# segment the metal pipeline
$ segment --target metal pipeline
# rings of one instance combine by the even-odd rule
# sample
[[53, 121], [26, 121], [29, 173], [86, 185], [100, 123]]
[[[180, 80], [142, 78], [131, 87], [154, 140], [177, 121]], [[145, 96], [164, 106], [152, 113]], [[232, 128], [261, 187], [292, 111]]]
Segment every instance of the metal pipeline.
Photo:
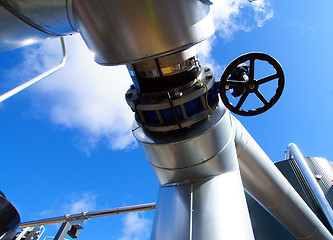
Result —
[[304, 158], [302, 154], [298, 148], [294, 143], [290, 143], [287, 148], [287, 152], [286, 156], [289, 159], [293, 157], [296, 161], [312, 191], [319, 205], [328, 221], [330, 225], [331, 229], [333, 229], [333, 212], [331, 207], [326, 198], [324, 193], [318, 183], [307, 163]]
[[20, 229], [28, 227], [32, 227], [51, 224], [59, 223], [77, 220], [80, 219], [87, 219], [106, 216], [119, 214], [140, 211], [151, 210], [155, 209], [156, 204], [154, 203], [148, 203], [146, 204], [128, 206], [115, 208], [103, 210], [88, 212], [84, 212], [77, 214], [70, 214], [63, 216], [56, 217], [38, 220], [25, 222], [21, 223], [19, 227]]
[[33, 44], [49, 38], [64, 36], [75, 33], [75, 29], [72, 27], [73, 21], [71, 21], [71, 8], [72, 6], [71, 1], [61, 0], [46, 1], [40, 0], [31, 0], [27, 1], [23, 0], [0, 0], [0, 52], [6, 51]]
[[55, 0], [51, 1], [35, 0], [0, 0], [0, 52], [32, 44], [47, 38], [63, 36], [79, 32], [94, 56], [96, 62], [105, 65], [116, 65], [136, 62], [170, 54], [189, 48], [211, 36], [215, 31], [210, 9], [211, 1], [197, 0], [170, 0], [166, 1], [154, 0], [101, 0], [97, 2], [92, 0]]
[[327, 229], [307, 205], [265, 153], [241, 124], [238, 120], [231, 116], [233, 124], [233, 129], [235, 129], [235, 140], [240, 170], [244, 186], [248, 193], [251, 195], [287, 229], [298, 239], [321, 240], [332, 240], [333, 237]]
[[[55, 0], [51, 7], [49, 1], [35, 0], [30, 1], [18, 0], [0, 0], [0, 52], [28, 45], [44, 39], [80, 32], [90, 50], [94, 53], [96, 62], [107, 65], [111, 65], [135, 62], [158, 57], [189, 48], [213, 34], [214, 29], [210, 11], [210, 1], [176, 0], [161, 1], [157, 0], [142, 0], [138, 1], [126, 0], [101, 0], [98, 4], [91, 0], [74, 0], [70, 1], [62, 0]], [[254, 197], [292, 233], [300, 239], [332, 239], [332, 236], [282, 175], [263, 151], [236, 119], [234, 119], [235, 139], [241, 175], [246, 189]], [[222, 163], [228, 165], [227, 161], [209, 161], [209, 164], [199, 163], [198, 167], [203, 169], [196, 174], [215, 175], [215, 167]], [[160, 182], [183, 177], [183, 172], [190, 172], [194, 168], [186, 166], [182, 166], [186, 170], [172, 173], [166, 169], [162, 174], [158, 174]], [[223, 128], [219, 131], [211, 131], [210, 135], [220, 132], [229, 131], [228, 128]], [[223, 155], [229, 155], [228, 151], [222, 151], [218, 159], [225, 159]], [[159, 165], [154, 171], [162, 171]], [[150, 154], [154, 154], [154, 149], [150, 148]], [[191, 141], [195, 147], [196, 141]], [[178, 161], [174, 164], [182, 163]]]
[[165, 240], [170, 239], [180, 240], [184, 239], [201, 240], [230, 239], [245, 240], [254, 239], [250, 218], [248, 211], [240, 174], [234, 140], [234, 134], [229, 113], [221, 103], [209, 118], [192, 128], [184, 129], [180, 132], [159, 133], [149, 132], [139, 126], [134, 126], [133, 133], [144, 151], [161, 185], [153, 225], [151, 239]]

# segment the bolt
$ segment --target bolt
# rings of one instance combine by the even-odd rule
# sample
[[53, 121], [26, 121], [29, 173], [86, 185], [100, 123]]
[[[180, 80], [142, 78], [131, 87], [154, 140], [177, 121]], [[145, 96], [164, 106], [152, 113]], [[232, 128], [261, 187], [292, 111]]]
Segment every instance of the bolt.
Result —
[[131, 84], [130, 88], [133, 89], [135, 89], [135, 85], [133, 84]]
[[195, 84], [195, 88], [199, 89], [202, 88], [203, 84], [198, 82], [196, 83]]
[[129, 98], [133, 96], [133, 93], [128, 91], [128, 93], [127, 91], [125, 95], [127, 99], [128, 98]]
[[206, 79], [212, 79], [213, 75], [209, 74], [211, 75], [208, 75], [207, 74]]
[[316, 174], [315, 177], [318, 181], [319, 180], [323, 178], [322, 177], [320, 174]]
[[179, 98], [184, 94], [181, 92], [175, 92], [173, 97], [175, 98]]
[[206, 67], [204, 71], [206, 72], [209, 72], [210, 70], [210, 68], [208, 67], [207, 68]]
[[255, 89], [255, 84], [250, 84], [249, 87], [251, 90]]

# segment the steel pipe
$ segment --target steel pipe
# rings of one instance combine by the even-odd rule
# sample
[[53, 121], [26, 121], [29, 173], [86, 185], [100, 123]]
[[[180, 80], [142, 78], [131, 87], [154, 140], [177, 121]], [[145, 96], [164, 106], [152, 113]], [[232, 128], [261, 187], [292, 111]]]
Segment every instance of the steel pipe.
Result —
[[154, 0], [101, 0], [97, 1], [89, 0], [55, 0], [51, 1], [35, 0], [1, 0], [0, 5], [0, 52], [9, 50], [32, 44], [48, 38], [68, 35], [80, 32], [89, 49], [93, 54], [96, 62], [105, 65], [116, 65], [136, 62], [163, 56], [186, 49], [210, 37], [215, 32], [210, 6], [211, 2], [200, 0], [170, 0], [166, 1]]
[[25, 222], [21, 223], [19, 227], [20, 229], [28, 227], [32, 227], [51, 224], [66, 222], [81, 219], [87, 219], [99, 217], [119, 214], [140, 211], [151, 210], [155, 209], [156, 203], [147, 203], [149, 204], [145, 204], [129, 206], [115, 208], [103, 210], [88, 212], [84, 212], [77, 214], [70, 214], [63, 216], [61, 216], [50, 218], [38, 220]]
[[0, 52], [6, 51], [33, 44], [49, 38], [64, 36], [75, 33], [75, 30], [73, 29], [74, 23], [71, 19], [72, 7], [71, 1], [61, 0], [43, 1], [45, 0], [0, 0]]
[[99, 0], [98, 2], [91, 0], [72, 0], [73, 4], [73, 13], [75, 24], [90, 50], [94, 53], [95, 61], [100, 64], [107, 65], [113, 65], [137, 62], [166, 55], [184, 50], [209, 37], [214, 33], [214, 26], [210, 8], [210, 3], [206, 1], [194, 0], [169, 0], [165, 1], [155, 0]]
[[319, 205], [328, 221], [329, 225], [333, 231], [333, 212], [331, 207], [325, 196], [325, 195], [318, 183], [307, 163], [304, 158], [302, 154], [295, 143], [290, 143], [287, 148], [287, 152], [286, 156], [289, 160], [293, 157], [296, 161], [312, 191]]
[[298, 239], [321, 240], [332, 240], [333, 236], [307, 205], [290, 184], [265, 153], [245, 129], [238, 120], [232, 117], [236, 136], [235, 139], [241, 175], [245, 189], [287, 229]]
[[254, 239], [251, 223], [239, 170], [234, 140], [234, 134], [229, 113], [221, 103], [211, 116], [197, 125], [181, 132], [157, 133], [149, 132], [140, 127], [134, 127], [133, 133], [144, 151], [161, 185], [154, 220], [151, 239], [166, 240], [170, 239], [179, 240], [187, 239], [200, 240], [227, 240], [231, 239], [244, 240]]

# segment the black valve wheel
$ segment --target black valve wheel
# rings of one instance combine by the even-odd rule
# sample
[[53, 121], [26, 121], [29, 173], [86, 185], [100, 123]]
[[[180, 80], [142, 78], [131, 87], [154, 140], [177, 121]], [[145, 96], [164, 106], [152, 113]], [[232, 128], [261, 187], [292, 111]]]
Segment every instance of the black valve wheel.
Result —
[[[233, 60], [227, 67], [222, 75], [220, 82], [220, 96], [225, 106], [234, 113], [245, 116], [251, 116], [260, 114], [271, 108], [278, 100], [282, 94], [284, 86], [284, 74], [281, 66], [277, 60], [267, 54], [261, 53], [247, 53]], [[256, 60], [260, 60], [266, 62], [274, 68], [275, 73], [255, 80], [255, 64]], [[259, 90], [260, 86], [277, 78], [277, 88], [274, 94], [268, 101]], [[255, 94], [258, 99], [264, 104], [256, 109], [243, 109], [242, 107], [246, 100], [250, 94]], [[238, 92], [236, 97], [240, 97], [238, 103], [234, 106], [229, 100], [227, 93], [230, 89]], [[241, 74], [237, 74], [243, 79], [235, 78], [235, 70], [243, 69]], [[249, 66], [244, 67], [246, 62], [249, 62]]]

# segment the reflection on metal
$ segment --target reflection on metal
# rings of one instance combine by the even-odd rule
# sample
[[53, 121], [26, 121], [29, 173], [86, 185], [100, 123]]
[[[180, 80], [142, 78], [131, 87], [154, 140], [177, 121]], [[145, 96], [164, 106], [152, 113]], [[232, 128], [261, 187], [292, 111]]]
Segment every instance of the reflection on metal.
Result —
[[216, 177], [195, 181], [192, 183], [175, 185], [161, 186], [159, 193], [151, 237], [152, 240], [158, 239], [159, 240], [169, 239], [178, 240], [188, 239], [199, 240], [233, 239], [242, 240], [249, 240], [254, 239], [246, 203], [244, 198], [244, 194], [239, 171], [231, 171], [222, 174]]
[[[195, 202], [195, 196], [191, 195], [190, 186], [202, 183], [207, 179], [237, 171], [238, 167], [233, 158], [235, 143], [237, 152], [240, 171], [245, 189], [263, 206], [286, 228], [295, 236], [300, 239], [320, 240], [332, 240], [332, 235], [307, 205], [259, 146], [237, 120], [233, 118], [225, 108], [218, 107], [212, 116], [188, 131], [183, 130], [182, 134], [170, 132], [166, 135], [162, 133], [152, 133], [138, 127], [134, 127], [133, 132], [145, 152], [152, 167], [160, 183], [161, 187], [153, 228], [152, 239], [157, 239], [157, 236], [170, 236], [171, 229], [175, 229], [173, 225], [178, 220], [180, 211], [187, 222], [187, 216], [192, 216], [189, 225], [179, 226], [184, 230], [179, 230], [182, 234], [189, 235], [192, 224], [196, 221], [201, 221], [199, 216], [189, 215], [188, 209], [196, 210], [204, 208], [205, 203], [212, 207], [212, 203], [202, 202], [204, 205], [197, 205], [197, 209], [190, 208], [191, 198]], [[214, 225], [201, 228], [195, 233], [201, 236], [201, 232], [213, 232]], [[218, 198], [219, 194], [217, 189], [212, 198]], [[208, 208], [205, 213], [201, 214], [201, 218], [210, 213]], [[222, 195], [227, 196], [232, 193], [225, 191]], [[172, 239], [180, 239], [176, 235], [172, 235]], [[236, 226], [229, 222], [228, 228]], [[242, 194], [238, 196], [238, 200], [243, 198]], [[238, 202], [237, 206], [244, 206]], [[220, 234], [217, 230], [216, 237]], [[234, 186], [235, 191], [239, 188]], [[229, 208], [233, 209], [232, 203]], [[171, 207], [171, 203], [176, 206]], [[229, 215], [224, 215], [227, 219]]]
[[[16, 48], [56, 35], [64, 35], [79, 31], [94, 56], [96, 62], [104, 65], [131, 64], [129, 68], [136, 84], [125, 94], [130, 106], [135, 111], [138, 124], [133, 129], [133, 133], [144, 150], [161, 186], [152, 232], [152, 239], [179, 239], [204, 240], [227, 239], [248, 240], [254, 238], [244, 194], [243, 187], [283, 225], [299, 239], [319, 240], [332, 240], [332, 236], [259, 146], [237, 120], [232, 117], [222, 104], [218, 104], [217, 92], [214, 88], [214, 74], [209, 68], [199, 67], [194, 56], [187, 49], [211, 36], [214, 31], [210, 8], [211, 0], [170, 0], [166, 1], [154, 0], [98, 0], [54, 0], [52, 7], [48, 1], [2, 0], [0, 6], [0, 51]], [[76, 222], [91, 218], [129, 212], [154, 209], [156, 203], [146, 204], [64, 216], [22, 223], [20, 228], [64, 222], [58, 238], [63, 238]], [[61, 64], [37, 77], [0, 96], [0, 102], [28, 87], [63, 67], [66, 60], [66, 51], [62, 37], [63, 57]], [[258, 91], [257, 95], [263, 103], [267, 102]], [[273, 75], [264, 78], [263, 82], [273, 79]], [[257, 88], [253, 84], [248, 88], [253, 91]], [[209, 104], [213, 109], [208, 112]], [[77, 232], [73, 231], [73, 236], [77, 236]], [[250, 70], [255, 64], [250, 64]]]
[[2, 0], [0, 3], [0, 52], [18, 48], [36, 43], [49, 38], [68, 35], [75, 33], [72, 26], [73, 24], [72, 18], [71, 1], [61, 0], [43, 1], [45, 0]]
[[[210, 110], [206, 109], [206, 101], [200, 101], [201, 97], [207, 94], [207, 89], [202, 85], [196, 85], [198, 84], [193, 77], [191, 82], [187, 83], [179, 87], [156, 93], [141, 93], [135, 88], [130, 88], [126, 94], [126, 101], [136, 114], [136, 119], [139, 124], [145, 128], [153, 132], [165, 132], [184, 128], [188, 128], [206, 118], [211, 114]], [[208, 68], [201, 67], [201, 74], [196, 78], [210, 90], [213, 88], [214, 84], [213, 72]], [[209, 104], [213, 110], [218, 106], [218, 95], [208, 94]], [[161, 86], [163, 83], [157, 79], [154, 79], [156, 85]], [[170, 117], [170, 112], [175, 113]]]
[[195, 57], [197, 53], [196, 49], [193, 47], [186, 50], [158, 58], [153, 59], [132, 64], [128, 64], [127, 66], [132, 76], [140, 78], [151, 78], [164, 77], [184, 72], [192, 69], [196, 66], [197, 62]]
[[101, 0], [97, 2], [92, 0], [73, 0], [69, 1], [61, 0], [48, 1], [38, 0], [25, 1], [21, 0], [3, 0], [0, 4], [0, 52], [25, 46], [51, 37], [69, 35], [79, 31], [92, 53], [93, 52], [97, 63], [105, 65], [113, 65], [131, 63], [171, 54], [188, 48], [210, 37], [215, 31], [210, 9], [210, 1], [195, 0], [170, 0], [166, 1], [152, 0]]
[[94, 53], [96, 62], [105, 65], [113, 65], [131, 63], [159, 57], [186, 49], [202, 41], [211, 36], [214, 32], [214, 27], [210, 9], [210, 4], [199, 0], [169, 0], [165, 1], [155, 0], [99, 0], [97, 5], [94, 0], [72, 0], [75, 24], [90, 50]]
[[287, 148], [286, 157], [286, 159], [290, 159], [294, 157], [296, 161], [312, 191], [318, 203], [329, 223], [332, 230], [333, 230], [333, 213], [332, 209], [316, 179], [304, 158], [297, 146], [293, 143], [290, 143]]
[[182, 132], [154, 133], [146, 131], [142, 128], [134, 127], [133, 132], [145, 153], [161, 185], [155, 215], [151, 239], [156, 240], [172, 239], [176, 240], [185, 239], [205, 239], [209, 240], [222, 239], [233, 239], [246, 240], [253, 239], [252, 229], [239, 171], [234, 141], [234, 136], [229, 113], [224, 106], [220, 104], [211, 116], [194, 127], [187, 130], [183, 128]]
[[68, 20], [67, 13], [67, 4], [67, 0], [54, 0], [50, 1], [38, 0], [1, 0], [1, 6], [22, 21], [31, 26], [37, 29], [42, 32], [52, 35], [57, 36], [61, 36], [66, 35], [74, 31], [70, 24]]
[[0, 96], [0, 103], [5, 100], [18, 93], [34, 84], [48, 76], [54, 73], [64, 67], [65, 63], [66, 63], [67, 55], [64, 39], [63, 37], [60, 37], [62, 49], [63, 56], [61, 61], [60, 64], [47, 71], [28, 81], [1, 95]]
[[70, 214], [68, 215], [51, 218], [32, 221], [26, 222], [21, 223], [20, 227], [19, 228], [31, 227], [50, 224], [66, 222], [82, 219], [87, 219], [105, 216], [113, 215], [117, 214], [133, 212], [138, 211], [142, 211], [155, 209], [156, 204], [154, 203], [149, 203], [147, 204], [135, 205], [110, 209], [97, 211], [87, 212], [83, 212], [79, 214]]
[[234, 118], [234, 127], [236, 131], [236, 141], [240, 170], [244, 186], [248, 193], [251, 195], [264, 207], [286, 228], [296, 237], [300, 239], [323, 240], [332, 240], [332, 235], [293, 188], [291, 185], [260, 147], [240, 123]]

